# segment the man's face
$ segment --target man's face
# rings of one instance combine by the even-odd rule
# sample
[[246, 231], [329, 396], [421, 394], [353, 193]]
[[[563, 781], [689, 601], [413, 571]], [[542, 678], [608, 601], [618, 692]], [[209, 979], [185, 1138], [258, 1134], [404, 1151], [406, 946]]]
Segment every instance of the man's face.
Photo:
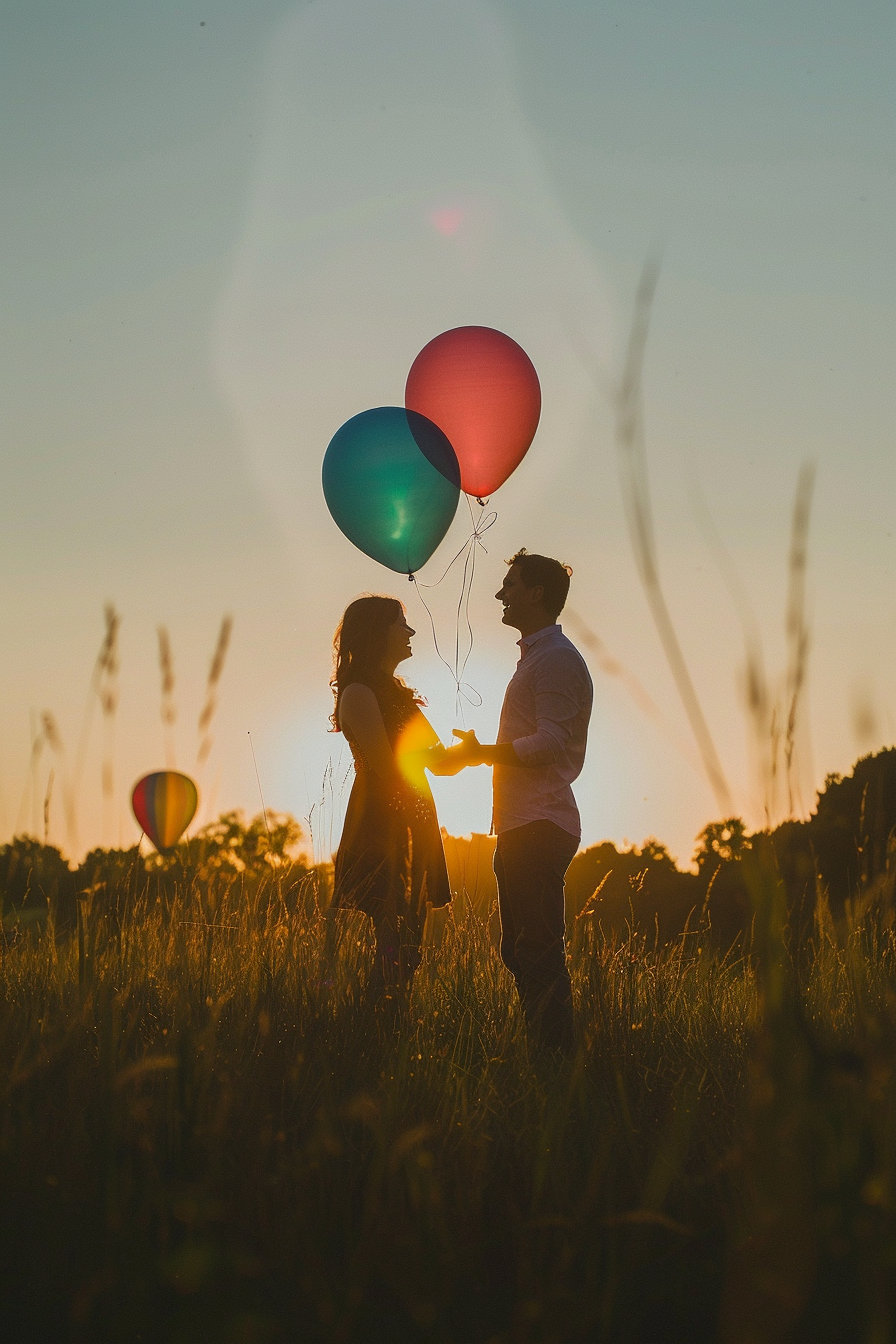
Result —
[[503, 604], [502, 623], [517, 629], [522, 629], [529, 625], [533, 614], [536, 610], [540, 611], [542, 592], [540, 585], [533, 588], [528, 588], [522, 580], [516, 565], [511, 565], [504, 579], [502, 586], [494, 596]]

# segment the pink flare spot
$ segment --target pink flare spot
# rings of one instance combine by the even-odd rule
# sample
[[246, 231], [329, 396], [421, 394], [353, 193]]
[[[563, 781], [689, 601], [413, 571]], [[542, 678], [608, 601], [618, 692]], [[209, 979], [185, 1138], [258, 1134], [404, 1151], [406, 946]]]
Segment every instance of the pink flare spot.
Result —
[[457, 207], [445, 207], [431, 211], [430, 220], [435, 229], [444, 236], [450, 236], [456, 233], [464, 219], [464, 211]]

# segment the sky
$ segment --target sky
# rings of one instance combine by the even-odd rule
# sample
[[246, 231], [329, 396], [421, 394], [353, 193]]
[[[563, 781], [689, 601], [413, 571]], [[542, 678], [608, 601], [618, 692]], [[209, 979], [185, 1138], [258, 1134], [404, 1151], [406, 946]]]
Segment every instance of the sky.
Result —
[[[644, 369], [645, 447], [660, 576], [682, 650], [728, 782], [732, 810], [757, 827], [764, 817], [744, 697], [744, 639], [730, 575], [749, 601], [775, 691], [783, 687], [790, 518], [801, 465], [815, 463], [807, 571], [808, 672], [794, 767], [796, 811], [807, 811], [826, 775], [896, 738], [894, 556], [894, 81], [896, 13], [885, 3], [602, 3], [598, 0], [326, 0], [131, 4], [0, 2], [0, 287], [0, 490], [0, 841], [26, 829], [76, 854], [93, 845], [136, 842], [129, 792], [139, 775], [172, 763], [196, 777], [203, 798], [197, 825], [228, 808], [289, 810], [303, 822], [318, 858], [335, 848], [350, 778], [345, 743], [327, 730], [332, 633], [346, 602], [364, 590], [396, 593], [418, 632], [408, 672], [444, 741], [459, 723], [491, 738], [517, 651], [494, 600], [507, 557], [522, 545], [573, 565], [568, 630], [593, 668], [595, 703], [587, 765], [577, 788], [585, 843], [661, 838], [686, 863], [702, 825], [720, 815], [642, 590], [624, 510], [613, 409], [639, 277], [648, 256], [661, 258]], [[529, 352], [542, 381], [543, 419], [525, 461], [491, 501], [498, 516], [479, 549], [471, 608], [470, 700], [459, 703], [416, 591], [352, 547], [328, 516], [319, 481], [327, 442], [343, 421], [370, 406], [400, 404], [409, 363], [434, 334], [468, 322], [504, 329]], [[435, 782], [441, 820], [456, 835], [489, 828], [488, 771]], [[90, 683], [110, 602], [121, 616], [117, 707], [105, 724]], [[234, 617], [208, 759], [199, 764], [197, 722], [223, 615]], [[442, 649], [454, 645], [457, 569], [426, 593]], [[157, 627], [171, 634], [176, 722], [166, 734], [160, 710]], [[433, 585], [470, 532], [464, 508], [420, 579]], [[44, 711], [58, 724], [59, 741], [33, 750]], [[112, 763], [112, 794], [102, 795], [103, 757]]]

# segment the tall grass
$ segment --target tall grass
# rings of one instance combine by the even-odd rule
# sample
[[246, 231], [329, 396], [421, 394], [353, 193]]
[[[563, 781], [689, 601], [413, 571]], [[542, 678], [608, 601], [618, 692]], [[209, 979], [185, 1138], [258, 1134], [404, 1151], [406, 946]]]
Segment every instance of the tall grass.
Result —
[[176, 680], [169, 630], [164, 625], [157, 628], [159, 669], [161, 678], [161, 717], [163, 728], [166, 768], [173, 770], [176, 766], [176, 754], [174, 740], [174, 729], [177, 718], [177, 708], [174, 696]]
[[624, 504], [633, 552], [653, 621], [720, 811], [726, 815], [733, 809], [730, 789], [685, 658], [663, 588], [656, 544], [648, 477], [643, 402], [642, 375], [653, 299], [659, 276], [659, 258], [651, 256], [644, 266], [636, 295], [624, 366], [613, 400]]
[[385, 1021], [364, 1007], [373, 940], [362, 915], [328, 921], [319, 877], [184, 876], [153, 896], [144, 870], [83, 892], [71, 937], [47, 925], [0, 948], [0, 1049], [3, 1095], [0, 1176], [4, 1209], [0, 1311], [15, 1340], [205, 1341], [298, 1340], [532, 1344], [578, 1340], [890, 1339], [896, 1191], [896, 1096], [891, 1059], [896, 1030], [896, 941], [885, 921], [857, 916], [838, 927], [821, 909], [815, 941], [796, 959], [789, 951], [783, 897], [768, 856], [757, 855], [750, 874], [756, 912], [754, 948], [748, 958], [713, 954], [699, 925], [665, 949], [637, 937], [608, 940], [587, 911], [569, 933], [581, 1045], [567, 1064], [530, 1056], [512, 988], [483, 921], [462, 895], [448, 916], [433, 920], [407, 1015]]

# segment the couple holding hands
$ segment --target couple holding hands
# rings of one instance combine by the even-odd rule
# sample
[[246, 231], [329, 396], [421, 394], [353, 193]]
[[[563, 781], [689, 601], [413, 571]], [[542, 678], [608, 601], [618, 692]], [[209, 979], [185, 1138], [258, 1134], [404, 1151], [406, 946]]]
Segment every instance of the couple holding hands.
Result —
[[571, 570], [555, 560], [521, 550], [512, 558], [497, 598], [503, 605], [502, 623], [519, 631], [520, 658], [505, 695], [496, 744], [479, 744], [474, 732], [453, 731], [461, 742], [445, 749], [420, 709], [421, 700], [395, 671], [411, 654], [412, 630], [397, 598], [362, 596], [347, 607], [335, 639], [333, 727], [344, 733], [353, 754], [355, 777], [335, 862], [333, 909], [361, 909], [374, 920], [377, 952], [368, 990], [372, 1002], [406, 999], [417, 964], [427, 906], [444, 907], [451, 897], [440, 829], [426, 774], [452, 775], [472, 765], [493, 767], [493, 830], [497, 835], [495, 862], [501, 924], [501, 956], [514, 978], [532, 1043], [566, 1054], [574, 1044], [572, 997], [565, 952], [564, 879], [582, 834], [571, 785], [582, 769], [593, 694], [590, 676], [582, 657], [557, 623], [568, 594]]

